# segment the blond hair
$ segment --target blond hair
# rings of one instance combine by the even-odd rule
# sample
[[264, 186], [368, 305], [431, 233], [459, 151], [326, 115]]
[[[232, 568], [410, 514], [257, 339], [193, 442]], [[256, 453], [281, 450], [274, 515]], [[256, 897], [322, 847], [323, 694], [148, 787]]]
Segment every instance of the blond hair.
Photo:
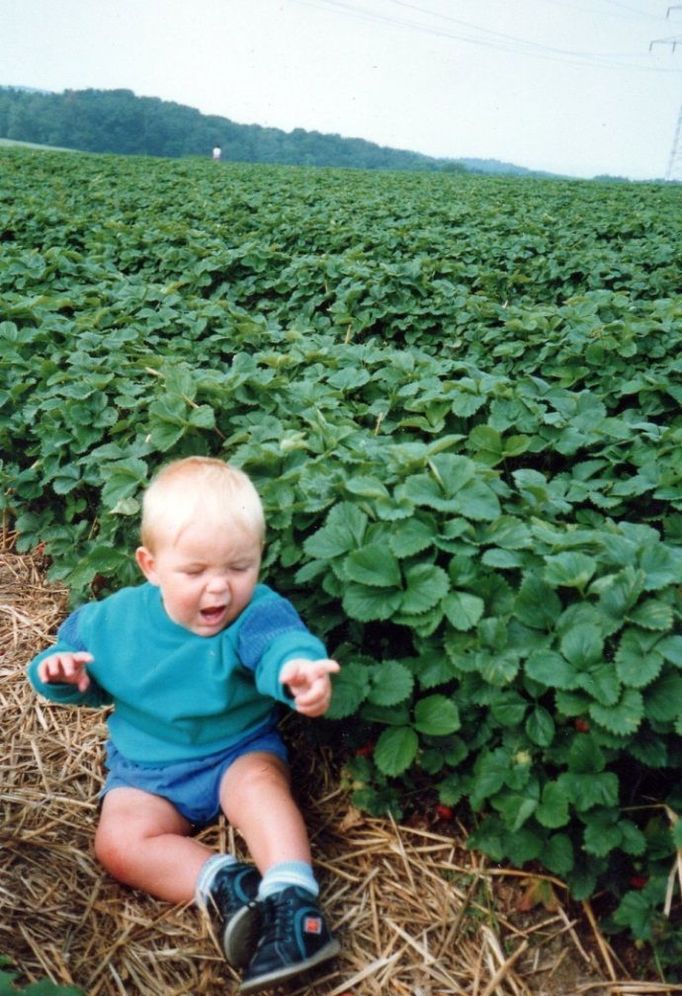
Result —
[[222, 526], [239, 529], [255, 535], [262, 543], [265, 532], [265, 522], [261, 500], [250, 478], [241, 470], [219, 459], [197, 456], [192, 456], [174, 461], [164, 466], [154, 477], [144, 494], [141, 528], [142, 544], [152, 552], [161, 539], [174, 543], [185, 528], [194, 520], [208, 521], [218, 528]]

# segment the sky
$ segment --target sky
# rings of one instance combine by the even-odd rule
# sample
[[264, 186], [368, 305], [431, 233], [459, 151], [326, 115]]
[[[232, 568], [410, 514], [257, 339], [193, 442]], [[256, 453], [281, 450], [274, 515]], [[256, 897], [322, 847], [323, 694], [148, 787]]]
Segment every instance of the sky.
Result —
[[333, 133], [445, 158], [492, 158], [534, 169], [584, 177], [607, 174], [638, 179], [666, 177], [674, 148], [679, 150], [671, 176], [682, 180], [682, 135], [675, 141], [682, 100], [682, 5], [663, 0], [0, 0], [0, 84], [52, 90], [127, 88], [139, 95], [170, 100], [241, 123]]

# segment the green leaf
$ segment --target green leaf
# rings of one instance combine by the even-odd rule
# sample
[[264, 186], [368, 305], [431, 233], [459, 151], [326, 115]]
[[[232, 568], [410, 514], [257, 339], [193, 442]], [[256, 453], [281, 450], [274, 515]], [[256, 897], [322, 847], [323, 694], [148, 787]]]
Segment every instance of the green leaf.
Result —
[[682, 715], [682, 675], [670, 672], [663, 674], [643, 692], [647, 717], [659, 722], [669, 722]]
[[418, 748], [418, 736], [412, 728], [407, 726], [385, 729], [378, 738], [374, 753], [374, 760], [380, 771], [389, 776], [397, 776], [407, 770], [415, 759]]
[[165, 452], [177, 443], [184, 434], [188, 425], [186, 418], [188, 404], [181, 398], [168, 395], [155, 400], [150, 406], [149, 411], [151, 422], [151, 440], [155, 448]]
[[418, 701], [415, 707], [415, 727], [420, 733], [432, 736], [444, 736], [456, 732], [461, 726], [458, 710], [454, 701], [443, 695], [436, 694], [424, 698]]
[[566, 834], [554, 834], [547, 841], [542, 852], [542, 861], [549, 871], [559, 876], [565, 877], [572, 870], [574, 863], [574, 854], [572, 842]]
[[507, 836], [506, 847], [510, 861], [515, 865], [519, 866], [540, 858], [543, 849], [544, 837], [528, 827], [523, 827], [514, 833]]
[[682, 635], [673, 635], [662, 639], [656, 645], [656, 652], [662, 654], [665, 659], [676, 666], [682, 668]]
[[501, 726], [512, 727], [517, 727], [522, 723], [528, 709], [528, 702], [517, 692], [510, 688], [494, 689], [488, 700], [490, 713]]
[[536, 706], [532, 711], [526, 720], [525, 729], [530, 740], [535, 744], [542, 747], [547, 747], [552, 743], [555, 733], [555, 723], [550, 713], [541, 706]]
[[540, 802], [535, 813], [536, 818], [541, 825], [552, 829], [564, 826], [569, 822], [569, 812], [568, 799], [565, 792], [556, 781], [546, 782], [543, 788]]
[[361, 545], [368, 520], [366, 514], [355, 505], [348, 502], [341, 502], [330, 510], [325, 525], [305, 540], [303, 548], [309, 557], [319, 560], [330, 560], [345, 554]]
[[555, 700], [557, 709], [561, 714], [571, 717], [581, 717], [586, 713], [592, 701], [586, 693], [559, 689], [555, 695]]
[[494, 520], [498, 518], [501, 510], [499, 500], [492, 488], [485, 482], [478, 480], [467, 483], [458, 493], [453, 507], [454, 511], [469, 519], [476, 521]]
[[644, 833], [630, 820], [626, 820], [621, 818], [619, 822], [622, 838], [620, 846], [624, 852], [636, 856], [644, 854], [647, 849], [647, 839]]
[[564, 636], [561, 641], [561, 651], [564, 657], [578, 669], [583, 669], [601, 660], [603, 652], [603, 638], [597, 627], [588, 623], [574, 626]]
[[617, 805], [619, 784], [617, 776], [612, 772], [605, 772], [585, 774], [570, 772], [562, 772], [557, 779], [557, 785], [579, 812], [585, 812], [596, 806], [604, 806], [609, 807]]
[[482, 563], [488, 566], [503, 569], [517, 569], [523, 567], [525, 562], [523, 554], [513, 551], [494, 548], [490, 548], [483, 553]]
[[461, 800], [465, 792], [465, 788], [459, 776], [456, 772], [451, 772], [447, 777], [438, 782], [436, 786], [438, 793], [439, 801], [445, 805], [454, 806]]
[[644, 550], [640, 559], [640, 566], [645, 575], [644, 588], [648, 591], [661, 589], [675, 583], [682, 583], [682, 559], [665, 546], [659, 543]]
[[388, 619], [399, 610], [403, 595], [401, 591], [388, 590], [376, 587], [372, 587], [353, 583], [349, 583], [345, 587], [343, 598], [343, 608], [347, 615], [354, 619], [364, 622]]
[[410, 711], [407, 703], [399, 703], [393, 706], [389, 706], [375, 705], [369, 702], [364, 702], [361, 707], [359, 713], [361, 719], [370, 723], [396, 727], [401, 726], [407, 726], [410, 722]]
[[377, 499], [388, 498], [389, 494], [388, 490], [385, 486], [378, 478], [357, 476], [350, 478], [346, 481], [344, 486], [349, 492], [364, 497]]
[[441, 648], [436, 650], [422, 652], [418, 660], [416, 673], [421, 687], [427, 689], [443, 684], [453, 678], [456, 672], [447, 654], [443, 653]]
[[520, 518], [510, 515], [502, 515], [483, 529], [482, 536], [482, 541], [507, 550], [517, 550], [526, 549], [532, 545], [532, 536], [529, 528]]
[[611, 814], [599, 814], [587, 821], [585, 827], [583, 835], [584, 848], [587, 853], [600, 857], [604, 857], [621, 845], [622, 834], [616, 818]]
[[479, 651], [476, 655], [476, 667], [486, 682], [498, 688], [510, 684], [517, 675], [520, 665], [520, 659], [518, 653], [512, 649], [504, 651]]
[[633, 688], [642, 688], [650, 684], [659, 674], [663, 665], [663, 656], [659, 651], [661, 640], [656, 646], [655, 650], [649, 649], [643, 633], [632, 626], [623, 631], [615, 656], [616, 669], [619, 677], [623, 684]]
[[497, 793], [505, 783], [511, 764], [511, 760], [507, 750], [497, 749], [492, 751], [480, 752], [474, 766], [474, 777], [470, 797], [470, 803], [474, 811], [479, 810], [485, 799]]
[[574, 587], [583, 590], [597, 568], [596, 560], [586, 555], [576, 552], [565, 552], [545, 558], [546, 566], [544, 573], [545, 580], [552, 586]]
[[127, 516], [137, 516], [141, 509], [141, 504], [139, 500], [135, 498], [130, 497], [119, 500], [114, 507], [110, 509], [111, 514]]
[[391, 551], [399, 558], [409, 557], [421, 552], [433, 544], [437, 533], [434, 523], [424, 521], [416, 517], [398, 522], [394, 525], [389, 541]]
[[493, 806], [502, 816], [505, 824], [512, 833], [516, 833], [534, 813], [538, 805], [538, 798], [520, 793], [506, 791], [501, 793], [491, 801]]
[[392, 706], [405, 701], [411, 694], [414, 682], [411, 671], [404, 665], [396, 661], [386, 661], [377, 665], [372, 669], [371, 678], [372, 686], [367, 698], [370, 702], [377, 705]]
[[628, 620], [648, 630], [660, 630], [665, 631], [671, 629], [673, 625], [673, 611], [671, 606], [659, 599], [651, 598], [637, 605], [628, 615]]
[[526, 674], [534, 680], [539, 682], [547, 687], [568, 690], [578, 688], [578, 674], [574, 666], [562, 656], [556, 652], [542, 649], [534, 651], [528, 658], [525, 665]]
[[635, 938], [642, 940], [650, 940], [654, 923], [654, 907], [646, 895], [639, 891], [632, 890], [625, 893], [613, 915], [613, 919], [619, 926], [629, 928]]
[[462, 393], [456, 396], [452, 402], [451, 409], [453, 413], [462, 418], [467, 418], [474, 414], [485, 404], [487, 400], [485, 396], [462, 392]]
[[533, 574], [525, 578], [519, 590], [514, 606], [514, 614], [525, 625], [533, 629], [548, 630], [552, 628], [561, 614], [562, 607], [561, 602], [555, 591], [537, 575]]
[[619, 702], [612, 706], [605, 706], [598, 703], [591, 704], [589, 708], [590, 716], [603, 727], [613, 733], [620, 735], [630, 735], [638, 729], [644, 716], [644, 706], [641, 693], [633, 688], [625, 688]]
[[400, 608], [402, 613], [414, 615], [418, 615], [425, 612], [438, 604], [448, 591], [450, 586], [448, 576], [444, 570], [436, 565], [422, 564], [416, 564], [405, 569], [405, 590]]
[[600, 665], [591, 667], [586, 671], [582, 671], [579, 676], [579, 686], [590, 693], [600, 704], [607, 706], [615, 705], [620, 697], [621, 685], [618, 675], [610, 662]]
[[429, 473], [408, 477], [402, 486], [395, 490], [397, 495], [403, 494], [417, 505], [424, 505], [444, 511], [454, 511], [459, 505], [452, 500], [476, 474], [476, 465], [468, 458], [452, 454], [436, 454], [428, 463]]
[[348, 554], [344, 563], [347, 576], [359, 584], [385, 588], [396, 588], [400, 586], [402, 579], [398, 560], [385, 546], [377, 544], [370, 544], [359, 549], [353, 550]]
[[147, 485], [147, 466], [143, 460], [135, 458], [129, 458], [105, 466], [102, 471], [104, 486], [102, 490], [102, 498], [105, 504], [112, 510], [120, 502], [131, 497]]
[[596, 741], [593, 734], [583, 733], [578, 733], [573, 736], [568, 752], [567, 761], [569, 770], [578, 773], [596, 773], [604, 770], [606, 764], [603, 752]]
[[215, 412], [209, 405], [201, 405], [191, 409], [188, 422], [195, 428], [210, 429], [215, 429]]
[[344, 665], [340, 672], [332, 676], [333, 693], [330, 707], [326, 715], [328, 719], [341, 719], [354, 714], [366, 697], [370, 683], [369, 671], [367, 667], [359, 663], [351, 661]]
[[603, 611], [617, 620], [622, 620], [626, 614], [636, 603], [644, 588], [645, 575], [643, 571], [638, 571], [629, 565], [617, 574], [612, 576], [608, 587], [602, 591], [600, 598], [600, 605]]
[[471, 629], [477, 624], [483, 613], [485, 606], [483, 599], [467, 592], [455, 591], [447, 595], [443, 601], [443, 608], [449, 621], [457, 630], [464, 631]]
[[477, 459], [488, 466], [494, 466], [504, 459], [504, 448], [502, 438], [499, 432], [487, 425], [482, 424], [475, 427], [468, 436], [467, 448], [475, 451]]
[[67, 494], [74, 490], [80, 482], [81, 478], [80, 472], [78, 467], [71, 465], [62, 467], [52, 481], [52, 487], [55, 493], [59, 495]]

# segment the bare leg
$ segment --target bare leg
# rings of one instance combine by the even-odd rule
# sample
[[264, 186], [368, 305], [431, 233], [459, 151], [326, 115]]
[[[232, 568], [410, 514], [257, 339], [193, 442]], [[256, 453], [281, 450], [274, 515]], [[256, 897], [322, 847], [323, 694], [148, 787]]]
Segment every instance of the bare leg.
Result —
[[288, 767], [274, 755], [264, 752], [253, 752], [241, 756], [229, 767], [222, 780], [220, 792], [221, 805], [228, 821], [242, 833], [254, 862], [262, 874], [275, 863], [287, 861], [312, 862], [307, 832], [303, 819], [291, 795]]
[[201, 866], [213, 852], [205, 846], [189, 836], [191, 827], [170, 802], [158, 796], [133, 788], [115, 788], [105, 795], [95, 841], [95, 850], [98, 860], [113, 877], [126, 884], [140, 889], [158, 898], [175, 903], [189, 902], [193, 899], [195, 884]]

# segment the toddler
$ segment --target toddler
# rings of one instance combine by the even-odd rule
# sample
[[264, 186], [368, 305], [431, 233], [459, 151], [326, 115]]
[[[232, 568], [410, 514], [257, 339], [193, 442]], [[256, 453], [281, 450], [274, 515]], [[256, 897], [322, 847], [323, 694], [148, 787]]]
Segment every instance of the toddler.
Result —
[[[60, 627], [55, 645], [37, 655], [27, 669], [33, 688], [52, 701], [71, 705], [114, 706], [108, 718], [107, 771], [94, 850], [100, 862], [117, 880], [176, 904], [192, 900], [218, 918], [225, 957], [244, 972], [240, 992], [255, 994], [331, 958], [339, 949], [319, 909], [307, 831], [291, 794], [286, 749], [275, 727], [281, 702], [312, 718], [326, 713], [331, 700], [331, 674], [340, 670], [318, 639], [309, 632], [290, 603], [258, 580], [265, 530], [262, 506], [254, 485], [243, 472], [215, 458], [191, 457], [168, 464], [154, 479], [144, 495], [141, 543], [134, 556], [147, 582], [78, 608]], [[214, 819], [221, 810], [244, 837], [254, 864], [242, 863], [230, 855], [214, 854], [191, 834], [195, 828]]]

